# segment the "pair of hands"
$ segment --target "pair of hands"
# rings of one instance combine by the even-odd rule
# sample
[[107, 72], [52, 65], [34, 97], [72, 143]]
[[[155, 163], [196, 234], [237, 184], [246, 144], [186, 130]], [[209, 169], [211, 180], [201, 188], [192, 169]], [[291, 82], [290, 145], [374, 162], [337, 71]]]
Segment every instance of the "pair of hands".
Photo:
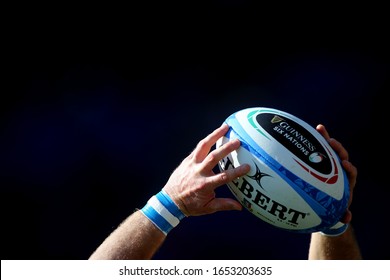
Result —
[[[229, 126], [224, 123], [218, 128], [199, 142], [196, 147], [181, 163], [174, 171], [171, 175], [163, 189], [179, 207], [186, 216], [196, 216], [214, 213], [218, 211], [235, 210], [241, 210], [242, 206], [237, 200], [230, 198], [222, 198], [216, 197], [215, 189], [229, 182], [238, 177], [245, 175], [250, 169], [249, 164], [244, 164], [236, 168], [227, 170], [217, 174], [213, 173], [213, 169], [218, 163], [222, 159], [230, 153], [240, 147], [240, 141], [236, 139], [228, 142], [219, 148], [212, 151], [211, 150], [217, 140], [227, 133]], [[356, 183], [357, 173], [357, 169], [349, 160], [349, 156], [347, 151], [340, 142], [335, 139], [330, 137], [328, 132], [324, 126], [320, 124], [315, 128], [324, 137], [339, 156], [341, 160], [348, 177], [350, 189], [350, 197], [348, 207], [351, 204], [353, 191]], [[340, 222], [349, 223], [352, 218], [352, 212], [348, 209]]]

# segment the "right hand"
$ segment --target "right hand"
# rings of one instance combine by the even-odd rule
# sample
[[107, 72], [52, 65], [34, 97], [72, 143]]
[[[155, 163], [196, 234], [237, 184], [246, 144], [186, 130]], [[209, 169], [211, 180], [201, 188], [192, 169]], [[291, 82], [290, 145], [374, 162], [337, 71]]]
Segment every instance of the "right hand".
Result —
[[329, 134], [324, 125], [320, 124], [315, 128], [320, 132], [335, 151], [339, 156], [341, 160], [342, 165], [346, 172], [348, 177], [349, 182], [350, 194], [348, 205], [348, 207], [345, 213], [340, 222], [347, 224], [351, 222], [352, 218], [352, 214], [349, 208], [352, 202], [353, 192], [356, 184], [357, 174], [358, 174], [357, 169], [349, 160], [349, 155], [347, 150], [343, 146], [340, 142], [335, 139], [330, 137]]

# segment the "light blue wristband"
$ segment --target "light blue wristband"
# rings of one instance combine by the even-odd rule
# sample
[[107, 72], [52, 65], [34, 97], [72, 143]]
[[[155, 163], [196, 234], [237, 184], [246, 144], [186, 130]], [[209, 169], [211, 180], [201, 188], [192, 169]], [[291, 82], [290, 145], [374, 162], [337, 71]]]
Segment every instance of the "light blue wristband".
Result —
[[156, 226], [166, 235], [175, 227], [179, 224], [179, 223], [185, 216], [182, 212], [165, 191], [161, 190], [161, 191], [149, 199], [147, 203], [141, 210], [142, 213]]
[[342, 234], [347, 230], [348, 226], [348, 224], [343, 224], [345, 223], [338, 222], [337, 224], [328, 229], [324, 230], [321, 232], [319, 232], [323, 235], [333, 237], [338, 236]]

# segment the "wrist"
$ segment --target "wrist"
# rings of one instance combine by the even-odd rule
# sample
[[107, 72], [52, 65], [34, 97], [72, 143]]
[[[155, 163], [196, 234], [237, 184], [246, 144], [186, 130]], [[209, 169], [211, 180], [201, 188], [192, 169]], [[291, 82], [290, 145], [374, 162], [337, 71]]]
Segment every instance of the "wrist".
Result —
[[345, 224], [341, 222], [338, 222], [337, 224], [328, 229], [321, 231], [320, 233], [325, 236], [334, 237], [342, 235], [348, 228], [349, 224]]
[[142, 213], [159, 229], [166, 235], [175, 227], [179, 224], [179, 223], [185, 216], [183, 213], [167, 193], [163, 189], [161, 191], [149, 199], [145, 206], [141, 210]]

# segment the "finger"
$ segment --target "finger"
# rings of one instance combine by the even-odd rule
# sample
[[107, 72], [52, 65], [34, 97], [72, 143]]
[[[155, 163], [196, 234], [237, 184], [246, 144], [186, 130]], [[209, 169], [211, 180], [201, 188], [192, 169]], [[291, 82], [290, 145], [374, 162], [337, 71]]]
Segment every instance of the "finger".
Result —
[[339, 156], [341, 160], [347, 160], [349, 159], [349, 155], [347, 151], [340, 142], [333, 138], [330, 138], [328, 141], [330, 145]]
[[349, 200], [348, 203], [348, 207], [350, 206], [352, 202], [354, 189], [356, 184], [357, 172], [357, 168], [348, 161], [344, 160], [342, 163], [345, 170], [346, 170], [349, 182], [350, 192]]
[[206, 205], [206, 206], [210, 214], [213, 213], [220, 211], [235, 210], [242, 210], [242, 205], [236, 200], [229, 198], [216, 198], [212, 200]]
[[352, 213], [348, 208], [346, 212], [340, 221], [341, 222], [345, 224], [347, 224], [351, 222], [352, 218]]
[[209, 153], [211, 148], [217, 141], [221, 137], [226, 134], [229, 129], [229, 126], [225, 123], [223, 123], [220, 127], [216, 129], [211, 133], [199, 142], [194, 150], [194, 158], [196, 162], [202, 162], [208, 154]]
[[330, 138], [329, 134], [324, 125], [320, 124], [319, 123], [316, 127], [316, 130], [328, 141]]
[[350, 162], [346, 160], [344, 160], [343, 159], [342, 164], [344, 168], [347, 173], [348, 178], [349, 182], [350, 185], [352, 189], [355, 187], [356, 183], [357, 175], [358, 172], [356, 167]]
[[338, 154], [340, 156], [341, 160], [348, 160], [349, 156], [347, 151], [340, 142], [333, 138], [331, 138], [329, 134], [324, 125], [320, 124], [318, 125], [317, 125], [316, 129], [327, 141], [331, 146]]
[[218, 187], [228, 183], [237, 178], [243, 176], [249, 172], [250, 168], [249, 164], [243, 164], [235, 168], [226, 170], [213, 176], [207, 177], [207, 182], [208, 182], [207, 186], [209, 186], [210, 190], [211, 191], [217, 188]]
[[220, 160], [227, 156], [228, 154], [237, 149], [240, 147], [240, 142], [237, 138], [233, 140], [229, 141], [217, 149], [216, 149], [207, 155], [207, 156], [202, 163], [201, 168], [207, 172], [216, 166]]

